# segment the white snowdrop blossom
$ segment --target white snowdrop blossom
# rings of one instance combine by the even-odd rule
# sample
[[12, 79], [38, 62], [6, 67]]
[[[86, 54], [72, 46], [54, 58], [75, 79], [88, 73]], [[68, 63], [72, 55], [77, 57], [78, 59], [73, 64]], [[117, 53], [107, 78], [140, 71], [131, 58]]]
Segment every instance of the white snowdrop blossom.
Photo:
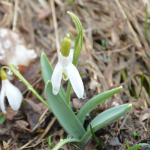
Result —
[[[77, 69], [72, 63], [73, 58], [73, 54], [74, 50], [72, 48], [70, 51], [71, 43], [70, 43], [68, 47], [64, 44], [68, 44], [65, 42], [65, 38], [69, 38], [66, 40], [70, 40], [69, 37], [66, 36], [63, 41], [61, 47], [61, 51], [59, 55], [59, 60], [54, 69], [51, 79], [53, 90], [53, 94], [56, 96], [59, 91], [62, 77], [65, 81], [69, 79], [76, 94], [78, 98], [84, 98], [84, 88], [82, 80], [80, 75]], [[68, 49], [69, 47], [69, 51]]]
[[16, 87], [8, 80], [6, 75], [4, 71], [1, 68], [1, 72], [2, 84], [0, 98], [0, 107], [3, 113], [6, 114], [5, 105], [5, 101], [4, 103], [5, 97], [6, 96], [10, 105], [12, 109], [16, 111], [20, 108], [22, 101], [22, 95], [18, 88]]

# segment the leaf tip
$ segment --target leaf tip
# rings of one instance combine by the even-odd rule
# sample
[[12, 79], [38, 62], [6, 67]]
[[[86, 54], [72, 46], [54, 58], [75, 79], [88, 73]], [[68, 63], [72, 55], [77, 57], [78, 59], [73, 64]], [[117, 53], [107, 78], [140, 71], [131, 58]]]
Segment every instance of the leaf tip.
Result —
[[132, 104], [130, 104], [129, 103], [128, 108], [131, 108], [132, 106]]
[[132, 104], [130, 104], [123, 110], [126, 111], [128, 112], [132, 107]]
[[47, 85], [52, 82], [49, 80], [48, 80], [46, 84]]
[[124, 87], [122, 86], [118, 87], [121, 89]]
[[68, 14], [70, 14], [70, 11], [67, 11]]
[[43, 52], [42, 51], [41, 56], [45, 56], [45, 53]]

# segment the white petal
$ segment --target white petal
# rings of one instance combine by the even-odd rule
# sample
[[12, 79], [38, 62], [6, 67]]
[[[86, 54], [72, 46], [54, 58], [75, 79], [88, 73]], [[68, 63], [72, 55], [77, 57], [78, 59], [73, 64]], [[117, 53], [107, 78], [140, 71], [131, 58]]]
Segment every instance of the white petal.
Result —
[[69, 57], [66, 57], [62, 56], [61, 52], [59, 56], [59, 61], [61, 62], [62, 68], [66, 68], [68, 65]]
[[83, 98], [84, 94], [84, 88], [82, 80], [80, 75], [76, 67], [71, 63], [69, 63], [67, 68], [68, 72], [68, 75], [73, 88], [78, 98]]
[[[63, 75], [63, 80], [67, 81], [68, 79], [68, 75], [67, 68], [63, 68], [63, 72], [62, 77]], [[67, 75], [66, 76], [66, 79], [65, 76], [63, 74]]]
[[73, 60], [74, 49], [70, 49], [69, 60], [71, 63]]
[[12, 109], [16, 111], [17, 110], [19, 109], [22, 102], [22, 95], [19, 89], [9, 82], [9, 80], [3, 80], [7, 82], [6, 84], [5, 82], [5, 86], [6, 96], [10, 105]]
[[57, 95], [57, 94], [59, 91], [62, 77], [62, 66], [60, 60], [55, 67], [52, 75], [51, 80], [53, 88], [53, 94], [56, 95]]
[[6, 114], [5, 106], [4, 102], [5, 94], [5, 87], [2, 85], [0, 99], [0, 106], [3, 113]]

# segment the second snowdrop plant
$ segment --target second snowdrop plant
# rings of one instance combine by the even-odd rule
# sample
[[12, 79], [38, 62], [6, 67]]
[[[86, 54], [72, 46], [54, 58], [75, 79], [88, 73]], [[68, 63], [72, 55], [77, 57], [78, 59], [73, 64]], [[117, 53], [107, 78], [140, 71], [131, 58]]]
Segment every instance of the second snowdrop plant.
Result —
[[0, 107], [3, 113], [6, 114], [5, 105], [5, 96], [7, 97], [9, 104], [13, 110], [17, 111], [20, 108], [22, 100], [22, 95], [19, 89], [12, 84], [7, 78], [7, 76], [4, 70], [3, 71], [3, 67], [1, 70], [1, 74], [2, 84], [0, 98]]
[[[41, 59], [41, 69], [43, 77], [45, 84], [45, 90], [46, 98], [47, 102], [40, 97], [40, 96], [33, 88], [15, 68], [13, 65], [10, 65], [9, 68], [28, 88], [42, 102], [51, 110], [57, 119], [68, 135], [68, 138], [61, 140], [52, 150], [57, 150], [63, 145], [69, 142], [73, 142], [77, 144], [81, 148], [83, 149], [90, 139], [92, 135], [90, 128], [91, 125], [94, 132], [107, 125], [115, 121], [127, 113], [131, 109], [132, 105], [130, 104], [126, 104], [109, 109], [101, 113], [94, 118], [89, 124], [87, 128], [84, 128], [84, 122], [87, 115], [89, 115], [92, 110], [100, 104], [118, 92], [123, 88], [120, 87], [101, 93], [87, 101], [80, 109], [77, 114], [73, 112], [70, 103], [70, 93], [73, 86], [74, 91], [79, 99], [81, 98], [85, 98], [84, 93], [84, 86], [80, 75], [77, 69], [78, 60], [82, 48], [83, 40], [83, 32], [82, 25], [80, 21], [77, 16], [70, 12], [68, 12], [76, 26], [78, 34], [77, 38], [70, 34], [66, 34], [62, 42], [61, 47], [61, 51], [58, 57], [58, 62], [54, 68], [54, 71], [46, 55], [42, 52]], [[68, 83], [67, 90], [66, 93], [61, 84], [62, 77], [65, 80], [69, 80]], [[71, 36], [75, 42], [73, 49], [71, 49], [71, 40]], [[7, 90], [6, 93], [7, 96]]]

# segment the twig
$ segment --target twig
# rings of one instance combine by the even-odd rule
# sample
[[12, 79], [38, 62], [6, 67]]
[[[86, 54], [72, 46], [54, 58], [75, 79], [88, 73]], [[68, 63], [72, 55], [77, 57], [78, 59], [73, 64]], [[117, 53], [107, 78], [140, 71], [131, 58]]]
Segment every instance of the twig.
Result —
[[54, 117], [48, 125], [47, 127], [43, 133], [39, 138], [38, 141], [39, 141], [45, 136], [52, 126], [56, 120], [56, 117]]
[[[134, 41], [137, 47], [139, 48], [143, 47], [142, 46], [136, 34], [131, 25], [129, 21], [127, 20], [127, 23], [128, 27], [130, 30], [134, 38]], [[119, 8], [119, 9], [122, 14], [125, 20], [126, 19], [128, 19], [119, 1], [120, 0], [115, 0], [117, 5]]]
[[38, 122], [32, 130], [33, 133], [39, 125], [45, 120], [45, 117], [46, 113], [50, 110], [47, 108], [43, 113], [39, 119], [39, 121]]
[[126, 50], [132, 46], [134, 45], [132, 44], [129, 45], [123, 48], [114, 50], [110, 50], [98, 52], [87, 53], [85, 54], [81, 54], [81, 56], [93, 55], [98, 54], [110, 53], [114, 53], [119, 52]]
[[58, 34], [57, 23], [56, 16], [54, 4], [54, 0], [50, 0], [51, 7], [52, 11], [53, 20], [55, 32], [56, 42], [57, 50], [58, 58], [59, 56], [60, 51], [59, 40]]
[[15, 9], [14, 15], [13, 26], [12, 30], [15, 31], [17, 31], [17, 27], [15, 26], [17, 26], [18, 12], [18, 8], [19, 0], [15, 0], [15, 7], [14, 11]]

